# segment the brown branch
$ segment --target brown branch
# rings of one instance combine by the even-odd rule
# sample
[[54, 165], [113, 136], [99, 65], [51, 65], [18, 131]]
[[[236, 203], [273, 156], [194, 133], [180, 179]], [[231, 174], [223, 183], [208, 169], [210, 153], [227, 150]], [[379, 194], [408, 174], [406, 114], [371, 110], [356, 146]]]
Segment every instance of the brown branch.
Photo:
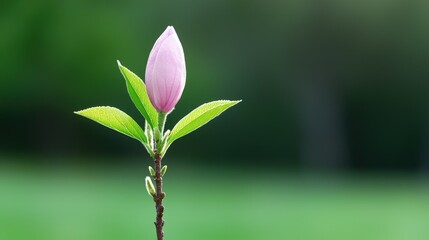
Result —
[[165, 194], [162, 190], [162, 185], [161, 164], [161, 156], [157, 153], [155, 153], [154, 161], [155, 165], [155, 176], [154, 176], [156, 187], [156, 194], [153, 198], [156, 205], [156, 220], [154, 223], [156, 227], [157, 237], [158, 240], [163, 240], [164, 235], [163, 231], [164, 221], [163, 219], [164, 207], [162, 204], [162, 202], [165, 196]]

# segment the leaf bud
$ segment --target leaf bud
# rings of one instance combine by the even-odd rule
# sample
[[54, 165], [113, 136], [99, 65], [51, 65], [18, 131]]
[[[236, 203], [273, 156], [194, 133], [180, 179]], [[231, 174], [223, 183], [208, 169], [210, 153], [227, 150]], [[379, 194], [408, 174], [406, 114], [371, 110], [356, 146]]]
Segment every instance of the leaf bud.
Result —
[[150, 165], [148, 168], [151, 175], [151, 176], [155, 176], [155, 171]]
[[145, 181], [146, 189], [149, 195], [153, 197], [156, 195], [155, 187], [154, 186], [152, 182], [150, 177], [146, 177]]
[[167, 169], [167, 165], [164, 165], [161, 170], [161, 176], [164, 176], [165, 172], [166, 174]]
[[149, 122], [145, 121], [145, 133], [147, 137], [149, 145], [153, 150], [153, 133], [152, 129], [148, 123]]

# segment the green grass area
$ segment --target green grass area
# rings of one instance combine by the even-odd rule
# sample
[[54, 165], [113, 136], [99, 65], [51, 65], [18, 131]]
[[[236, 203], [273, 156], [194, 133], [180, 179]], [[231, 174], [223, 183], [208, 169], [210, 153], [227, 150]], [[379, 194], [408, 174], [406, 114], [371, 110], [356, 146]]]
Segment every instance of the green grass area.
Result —
[[[351, 240], [429, 240], [429, 187], [423, 182], [405, 177], [363, 177], [329, 178], [301, 177], [278, 173], [271, 177], [261, 176], [257, 173], [222, 173], [218, 175], [187, 170], [176, 170], [166, 174], [166, 223], [165, 227], [166, 239], [185, 240], [216, 240], [220, 239], [249, 240], [271, 239], [320, 240], [344, 239]], [[133, 171], [106, 171], [94, 173], [74, 171], [64, 172], [19, 171], [2, 169], [0, 177], [0, 240], [7, 240], [130, 240], [155, 239], [154, 224], [154, 205], [144, 187], [145, 168], [140, 175]]]

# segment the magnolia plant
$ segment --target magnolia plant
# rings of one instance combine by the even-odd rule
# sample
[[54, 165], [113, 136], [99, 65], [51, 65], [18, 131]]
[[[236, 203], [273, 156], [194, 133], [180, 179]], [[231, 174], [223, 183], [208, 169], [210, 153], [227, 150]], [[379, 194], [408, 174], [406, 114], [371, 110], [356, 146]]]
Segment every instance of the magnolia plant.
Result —
[[[170, 25], [156, 41], [150, 53], [147, 63], [145, 75], [145, 83], [135, 74], [118, 62], [119, 69], [125, 79], [126, 85], [130, 98], [145, 120], [145, 125], [144, 129], [128, 115], [117, 108], [106, 106], [94, 107], [75, 112], [77, 114], [92, 120], [137, 140], [142, 143], [154, 162], [154, 168], [149, 166], [150, 176], [146, 177], [145, 182], [146, 188], [155, 203], [156, 209], [156, 216], [155, 225], [158, 240], [163, 240], [163, 230], [164, 222], [163, 218], [164, 210], [163, 201], [165, 194], [162, 189], [163, 177], [167, 169], [167, 165], [162, 166], [162, 159], [173, 142], [199, 128], [229, 108], [241, 101], [220, 100], [203, 104], [184, 117], [170, 130], [164, 131], [165, 123], [168, 115], [173, 111], [183, 92], [186, 80], [186, 69], [183, 48], [174, 28]], [[152, 182], [151, 178], [155, 180], [155, 186]]]

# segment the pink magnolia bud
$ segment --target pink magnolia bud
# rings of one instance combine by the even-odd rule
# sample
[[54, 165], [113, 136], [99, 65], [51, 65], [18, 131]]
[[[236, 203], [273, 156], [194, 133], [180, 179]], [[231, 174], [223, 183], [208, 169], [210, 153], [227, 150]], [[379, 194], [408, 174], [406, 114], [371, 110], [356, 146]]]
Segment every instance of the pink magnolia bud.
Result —
[[186, 80], [186, 69], [183, 49], [180, 41], [173, 27], [169, 26], [156, 41], [150, 53], [146, 68], [145, 83], [146, 81], [148, 95], [153, 106], [159, 111], [167, 113], [173, 110], [182, 95]]

